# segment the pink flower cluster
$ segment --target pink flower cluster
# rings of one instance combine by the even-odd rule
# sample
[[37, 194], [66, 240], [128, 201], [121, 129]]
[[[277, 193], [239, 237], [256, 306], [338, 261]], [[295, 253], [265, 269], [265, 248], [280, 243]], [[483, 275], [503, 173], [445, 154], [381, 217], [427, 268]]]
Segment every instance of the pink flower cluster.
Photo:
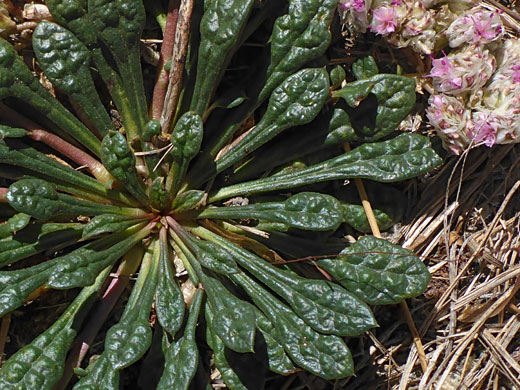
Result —
[[445, 31], [450, 47], [455, 49], [448, 54], [432, 61], [431, 77], [435, 94], [430, 99], [427, 117], [446, 147], [457, 155], [472, 145], [485, 145], [489, 147], [493, 145], [520, 141], [520, 42], [516, 39], [504, 40], [502, 22], [499, 14], [476, 6], [458, 17]]
[[389, 43], [397, 47], [410, 47], [418, 53], [429, 55], [443, 48], [447, 51], [433, 59], [430, 73], [425, 76], [424, 82], [432, 85], [433, 93], [429, 100], [426, 116], [447, 149], [457, 154], [471, 146], [481, 144], [491, 147], [495, 144], [520, 142], [520, 40], [512, 38], [505, 40], [501, 14], [476, 5], [475, 0], [340, 0], [342, 20], [347, 29], [354, 33], [363, 33], [370, 31], [385, 38]]
[[432, 77], [434, 86], [437, 91], [457, 95], [480, 88], [490, 79], [496, 68], [496, 61], [494, 57], [489, 51], [478, 46], [467, 46], [461, 50], [450, 54], [432, 61], [432, 70], [428, 77]]

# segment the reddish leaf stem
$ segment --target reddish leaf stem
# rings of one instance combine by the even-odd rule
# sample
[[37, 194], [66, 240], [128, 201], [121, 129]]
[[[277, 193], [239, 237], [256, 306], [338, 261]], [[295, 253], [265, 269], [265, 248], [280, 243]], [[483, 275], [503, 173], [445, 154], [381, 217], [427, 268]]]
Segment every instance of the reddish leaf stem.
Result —
[[167, 14], [166, 23], [160, 55], [160, 58], [157, 71], [156, 82], [154, 88], [152, 100], [149, 111], [151, 118], [156, 120], [160, 120], [168, 85], [169, 73], [165, 68], [166, 63], [171, 60], [175, 39], [179, 12], [180, 0], [170, 0]]
[[81, 166], [85, 166], [94, 177], [102, 183], [106, 183], [115, 180], [106, 169], [103, 164], [87, 153], [66, 141], [60, 137], [41, 129], [38, 125], [5, 105], [0, 104], [0, 114], [7, 119], [17, 125], [29, 131], [28, 136], [33, 140], [44, 143], [76, 163]]

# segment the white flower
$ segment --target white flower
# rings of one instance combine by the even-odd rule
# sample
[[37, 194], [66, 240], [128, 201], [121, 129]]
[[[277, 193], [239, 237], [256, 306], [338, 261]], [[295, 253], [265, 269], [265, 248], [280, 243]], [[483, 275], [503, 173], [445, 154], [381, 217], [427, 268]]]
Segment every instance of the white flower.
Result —
[[470, 113], [460, 98], [444, 95], [432, 95], [429, 99], [429, 106], [426, 111], [426, 115], [430, 123], [436, 131], [439, 137], [442, 139], [444, 147], [450, 150], [455, 154], [459, 154], [472, 142], [466, 130], [470, 119]]
[[503, 36], [504, 30], [501, 19], [498, 13], [489, 11], [479, 7], [475, 7], [462, 15], [453, 22], [449, 27], [446, 32], [450, 47], [454, 48], [466, 44], [483, 45], [498, 40]]

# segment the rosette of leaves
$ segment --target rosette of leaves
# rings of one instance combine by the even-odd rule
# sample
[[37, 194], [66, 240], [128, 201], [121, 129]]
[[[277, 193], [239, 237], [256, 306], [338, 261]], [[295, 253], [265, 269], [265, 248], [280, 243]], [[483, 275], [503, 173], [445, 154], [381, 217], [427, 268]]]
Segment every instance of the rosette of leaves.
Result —
[[[287, 375], [301, 368], [328, 380], [353, 375], [353, 361], [345, 340], [377, 325], [368, 304], [393, 304], [422, 293], [429, 279], [428, 271], [413, 253], [369, 235], [350, 245], [328, 240], [343, 223], [362, 225], [349, 205], [332, 195], [338, 184], [354, 177], [389, 183], [424, 174], [441, 163], [425, 136], [393, 133], [415, 102], [414, 81], [398, 75], [380, 74], [372, 58], [356, 61], [352, 72], [358, 80], [346, 83], [344, 69], [327, 66], [325, 56], [331, 40], [330, 27], [337, 0], [222, 0], [182, 2], [180, 20], [191, 20], [189, 43], [179, 97], [171, 124], [149, 116], [140, 60], [140, 41], [147, 13], [140, 0], [47, 0], [55, 22], [42, 21], [34, 31], [33, 44], [37, 64], [59, 93], [60, 101], [44, 88], [8, 41], [0, 40], [0, 95], [2, 116], [0, 150], [0, 172], [8, 186], [1, 189], [0, 210], [7, 220], [0, 227], [0, 315], [11, 312], [44, 291], [79, 288], [79, 293], [61, 317], [34, 341], [10, 357], [0, 371], [1, 389], [52, 389], [72, 364], [66, 358], [80, 329], [101, 326], [108, 313], [106, 297], [114, 295], [121, 276], [138, 274], [118, 323], [107, 329], [103, 352], [85, 369], [75, 370], [79, 377], [73, 389], [118, 389], [121, 371], [140, 360], [151, 346], [153, 332], [161, 333], [164, 364], [157, 389], [188, 388], [201, 360], [208, 359], [206, 344], [211, 349], [215, 364], [229, 388], [245, 390], [247, 381], [228, 352], [242, 353], [246, 362], [254, 354], [276, 373]], [[281, 259], [330, 254], [320, 265], [333, 281], [303, 277], [317, 272], [312, 264], [279, 265]], [[115, 125], [109, 116], [110, 101], [118, 111], [123, 127]], [[348, 141], [356, 147], [345, 153], [341, 146]]]

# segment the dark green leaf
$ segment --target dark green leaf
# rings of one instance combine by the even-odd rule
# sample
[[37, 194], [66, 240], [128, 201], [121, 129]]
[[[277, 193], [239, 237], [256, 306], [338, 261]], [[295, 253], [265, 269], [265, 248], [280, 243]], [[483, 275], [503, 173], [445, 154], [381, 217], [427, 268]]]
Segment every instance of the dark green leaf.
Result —
[[107, 357], [114, 369], [119, 370], [129, 366], [139, 359], [144, 354], [151, 344], [151, 332], [148, 318], [144, 319], [137, 319], [133, 321], [125, 322], [121, 322], [111, 327], [107, 333], [106, 338], [105, 345]]
[[53, 261], [45, 262], [35, 266], [14, 271], [0, 271], [0, 317], [11, 311], [21, 306], [27, 297], [38, 288], [44, 285], [47, 281], [52, 271]]
[[[190, 262], [192, 266], [195, 270], [208, 296], [209, 302], [209, 306], [206, 310], [211, 309], [215, 314], [214, 326], [213, 330], [222, 340], [229, 349], [238, 352], [252, 352], [254, 347], [255, 325], [254, 307], [249, 303], [239, 299], [229, 292], [221, 281], [205, 272], [195, 257]], [[193, 239], [189, 240], [186, 236], [187, 243], [193, 245]]]
[[329, 29], [329, 25], [338, 0], [290, 0], [288, 14], [282, 16], [277, 19], [270, 39], [271, 45], [271, 62], [267, 74], [267, 80], [260, 94], [261, 100], [268, 96], [283, 80], [311, 60], [322, 55], [330, 44], [331, 35]]
[[38, 111], [58, 126], [63, 131], [69, 134], [79, 142], [96, 154], [99, 154], [100, 143], [96, 136], [50, 94], [40, 83], [38, 79], [34, 77], [32, 73], [18, 56], [17, 52], [14, 49], [8, 42], [0, 37], [0, 100], [10, 96], [21, 100]]
[[[369, 78], [347, 84], [343, 89], [333, 92], [333, 97], [342, 97], [354, 110], [349, 111], [356, 134], [366, 142], [377, 140], [393, 132], [404, 118], [409, 114], [415, 103], [415, 81], [411, 78], [398, 75], [386, 74], [378, 74]], [[374, 105], [366, 98], [370, 96], [375, 96]], [[362, 106], [366, 99], [366, 108]]]
[[24, 129], [20, 128], [15, 128], [3, 125], [0, 125], [0, 139], [9, 138], [17, 138], [24, 137], [27, 133], [28, 132]]
[[[61, 257], [54, 268], [47, 284], [49, 287], [59, 289], [67, 289], [77, 287], [91, 285], [101, 270], [108, 266], [113, 264], [141, 240], [149, 234], [149, 228], [142, 229], [143, 225], [136, 225], [135, 227], [121, 233], [111, 235], [101, 240], [92, 242], [69, 254]], [[99, 245], [106, 242], [115, 244], [106, 249], [100, 250]]]
[[369, 56], [358, 60], [354, 62], [352, 66], [352, 70], [357, 80], [367, 79], [378, 74], [379, 72], [378, 67], [373, 57]]
[[284, 350], [280, 342], [278, 341], [281, 337], [276, 328], [274, 328], [272, 322], [258, 310], [255, 311], [256, 319], [256, 326], [261, 331], [266, 343], [269, 360], [269, 366], [270, 370], [282, 375], [288, 375], [295, 372], [296, 368]]
[[96, 39], [95, 32], [91, 27], [87, 14], [88, 0], [76, 0], [72, 2], [65, 0], [47, 0], [46, 4], [51, 12], [53, 17], [57, 22], [73, 31], [87, 46], [95, 42]]
[[185, 310], [185, 304], [183, 295], [176, 280], [174, 270], [172, 265], [173, 263], [169, 248], [165, 242], [165, 238], [161, 237], [160, 246], [160, 260], [159, 278], [155, 294], [155, 308], [158, 320], [162, 327], [168, 332], [173, 335], [179, 330], [182, 324]]
[[251, 0], [216, 0], [206, 3], [203, 17], [200, 23], [200, 32], [201, 38], [198, 56], [197, 77], [190, 109], [202, 117], [217, 86], [220, 77], [225, 69], [225, 65], [233, 52], [233, 49], [239, 40], [243, 29], [255, 2]]
[[87, 48], [76, 36], [66, 29], [54, 23], [42, 21], [33, 32], [33, 46], [37, 59], [45, 74], [54, 85], [66, 93], [77, 107], [81, 107], [80, 114], [86, 117], [103, 137], [113, 126], [111, 120], [97, 94], [90, 72], [91, 57]]
[[39, 336], [30, 344], [17, 352], [9, 358], [0, 371], [0, 387], [4, 390], [34, 389], [43, 390], [51, 390], [62, 376], [66, 355], [78, 331], [78, 327], [73, 325], [79, 312], [84, 309], [92, 297], [101, 287], [109, 271], [108, 269], [100, 275], [93, 286], [83, 289], [68, 308], [52, 326]]
[[18, 181], [10, 186], [6, 196], [11, 206], [20, 212], [24, 212], [38, 219], [46, 219], [58, 215], [99, 215], [105, 213], [128, 215], [132, 215], [136, 216], [136, 209], [97, 204], [93, 202], [81, 200], [71, 196], [57, 193], [50, 184], [43, 180], [37, 179], [23, 179]]
[[[133, 110], [133, 116], [137, 123], [139, 134], [143, 131], [147, 122], [147, 112], [146, 95], [144, 90], [140, 62], [140, 48], [139, 44], [146, 17], [145, 10], [141, 0], [88, 0], [88, 16], [91, 28], [95, 31], [98, 38], [111, 53], [117, 65], [117, 69], [122, 81], [122, 86]], [[128, 135], [133, 139], [133, 133]], [[100, 60], [95, 62], [100, 65]]]
[[328, 379], [342, 378], [353, 374], [353, 363], [351, 354], [341, 338], [333, 335], [325, 335], [316, 332], [288, 308], [251, 279], [244, 274], [235, 274], [230, 277], [244, 288], [255, 303], [269, 319], [277, 330], [279, 337], [278, 341], [294, 362], [315, 375]]
[[78, 224], [32, 224], [15, 235], [0, 240], [0, 267], [7, 265], [50, 249], [57, 250], [77, 242], [81, 238], [82, 226]]
[[143, 221], [143, 220], [136, 217], [112, 214], [101, 214], [103, 215], [98, 215], [93, 218], [85, 225], [82, 236], [83, 240], [89, 239], [93, 237], [107, 233], [113, 233], [120, 232], [130, 227]]
[[8, 237], [25, 228], [29, 224], [30, 220], [30, 216], [24, 213], [20, 213], [10, 218], [4, 223], [0, 225], [0, 239]]
[[354, 244], [344, 249], [337, 258], [320, 261], [319, 265], [342, 284], [346, 288], [370, 304], [392, 304], [399, 303], [404, 299], [418, 296], [425, 290], [430, 278], [428, 270], [420, 260], [413, 252], [392, 244], [385, 240], [366, 235]]
[[158, 390], [181, 389], [187, 390], [191, 381], [195, 374], [198, 363], [198, 350], [195, 338], [195, 332], [202, 302], [203, 295], [203, 291], [199, 289], [196, 293], [191, 305], [188, 319], [185, 330], [184, 336], [176, 342], [171, 344], [166, 353], [165, 369], [157, 387]]
[[276, 268], [261, 258], [213, 234], [207, 236], [216, 241], [234, 255], [237, 261], [260, 281], [286, 300], [296, 314], [313, 328], [323, 333], [345, 336], [352, 336], [357, 335], [377, 325], [369, 307], [357, 297], [335, 284], [321, 280], [311, 280], [303, 278], [284, 270]]
[[363, 178], [383, 182], [392, 182], [406, 179], [426, 173], [442, 163], [441, 159], [430, 146], [429, 139], [417, 134], [404, 133], [388, 141], [363, 145], [342, 155], [294, 173], [274, 176], [250, 182], [222, 188], [209, 198], [210, 202], [231, 197], [271, 191], [288, 189], [309, 184], [332, 180], [352, 178]]
[[339, 87], [346, 79], [346, 73], [342, 66], [338, 65], [337, 66], [333, 68], [330, 72], [330, 76], [332, 87], [335, 88]]
[[253, 352], [254, 338], [255, 334], [254, 330], [255, 324], [255, 314], [252, 306], [248, 304], [232, 304], [229, 306], [216, 311], [212, 325], [212, 328], [217, 335], [226, 335], [226, 346], [235, 351], [244, 353], [249, 352]]
[[175, 126], [171, 137], [172, 145], [171, 154], [174, 160], [167, 179], [166, 188], [173, 193], [176, 193], [186, 173], [190, 161], [198, 152], [201, 145], [203, 134], [203, 127], [202, 118], [196, 113], [189, 111], [181, 116]]
[[239, 219], [259, 219], [267, 221], [282, 223], [292, 227], [305, 230], [328, 231], [337, 229], [344, 219], [342, 210], [341, 203], [332, 196], [318, 193], [304, 192], [293, 196], [282, 202], [267, 202], [250, 205], [219, 208], [210, 208], [206, 209], [198, 215], [198, 218]]
[[127, 197], [118, 192], [108, 189], [101, 183], [95, 179], [80, 172], [53, 159], [38, 151], [23, 144], [13, 142], [13, 145], [9, 145], [0, 143], [0, 162], [28, 169], [42, 175], [45, 180], [52, 182], [65, 183], [77, 189], [85, 190], [89, 192], [129, 204], [135, 204], [135, 201], [128, 203]]
[[224, 250], [221, 246], [205, 241], [198, 240], [191, 245], [195, 253], [200, 264], [204, 267], [222, 275], [226, 275], [240, 271], [233, 257], [229, 252]]
[[144, 184], [137, 172], [136, 167], [136, 158], [133, 152], [128, 145], [126, 138], [119, 132], [112, 131], [104, 137], [101, 146], [101, 158], [104, 165], [111, 174], [124, 185], [127, 190], [138, 200], [144, 204], [148, 204], [148, 198]]
[[203, 133], [203, 126], [201, 117], [193, 112], [187, 112], [178, 120], [172, 133], [172, 148], [171, 153], [174, 159], [180, 161], [190, 161], [199, 151]]
[[119, 371], [113, 368], [105, 355], [104, 354], [87, 367], [87, 375], [81, 378], [79, 382], [73, 387], [73, 390], [118, 390], [120, 378]]
[[181, 213], [192, 209], [196, 209], [200, 205], [204, 198], [206, 194], [204, 191], [196, 190], [190, 190], [181, 193], [177, 196], [172, 205], [172, 210], [178, 213]]
[[[214, 364], [219, 371], [225, 383], [230, 390], [248, 390], [241, 382], [239, 378], [230, 365], [226, 358], [225, 349], [225, 345], [215, 332], [214, 332], [209, 325], [206, 329], [206, 340], [213, 353]], [[209, 310], [206, 310], [206, 314], [207, 322], [210, 323], [208, 316]]]
[[[351, 226], [356, 230], [363, 233], [370, 233], [371, 229], [363, 206], [354, 204], [342, 203], [344, 211], [345, 222]], [[396, 223], [390, 215], [382, 210], [374, 209], [374, 215], [376, 219], [378, 226], [381, 231], [384, 231], [389, 229]]]
[[261, 146], [283, 131], [291, 127], [305, 124], [312, 121], [320, 111], [329, 94], [329, 83], [327, 71], [323, 69], [305, 69], [289, 77], [272, 93], [267, 110], [262, 119], [243, 139], [222, 157], [217, 160], [216, 172], [221, 172]]

